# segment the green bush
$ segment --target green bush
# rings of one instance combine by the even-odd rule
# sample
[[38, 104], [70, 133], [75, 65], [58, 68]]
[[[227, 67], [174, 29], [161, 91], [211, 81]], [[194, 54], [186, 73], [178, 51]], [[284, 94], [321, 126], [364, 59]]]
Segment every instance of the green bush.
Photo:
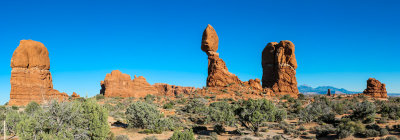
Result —
[[327, 136], [329, 134], [335, 133], [336, 131], [336, 129], [332, 126], [334, 125], [329, 124], [325, 124], [327, 125], [316, 126], [314, 129], [316, 133], [316, 136], [319, 137]]
[[39, 104], [33, 101], [29, 103], [26, 107], [24, 111], [28, 114], [33, 114], [34, 113], [41, 108]]
[[195, 140], [194, 134], [192, 130], [186, 130], [182, 132], [180, 131], [176, 131], [174, 132], [172, 137], [169, 138], [169, 140]]
[[142, 140], [159, 140], [154, 136], [148, 136], [150, 137], [146, 137]]
[[375, 119], [376, 108], [375, 104], [366, 100], [360, 103], [357, 103], [354, 109], [353, 110], [353, 114], [351, 116], [352, 119], [354, 120], [358, 120], [365, 121], [366, 119], [366, 123], [367, 123], [371, 122], [374, 117]]
[[166, 109], [172, 109], [174, 107], [175, 103], [171, 101], [163, 105], [163, 108]]
[[163, 116], [159, 111], [156, 106], [153, 105], [145, 102], [143, 102], [137, 101], [139, 102], [135, 102], [130, 105], [125, 113], [127, 121], [128, 121], [128, 127], [135, 128], [137, 128], [148, 129], [152, 131], [157, 132], [168, 130], [172, 130], [174, 126], [172, 120], [163, 117]]
[[210, 121], [214, 122], [222, 126], [225, 125], [233, 126], [236, 120], [235, 117], [234, 107], [230, 104], [224, 101], [220, 101], [222, 102], [215, 102], [210, 104], [208, 113], [207, 120]]
[[239, 103], [238, 107], [235, 111], [235, 113], [238, 117], [238, 119], [244, 127], [245, 127], [256, 133], [260, 130], [259, 129], [260, 125], [264, 122], [273, 122], [278, 120], [276, 119], [278, 115], [281, 115], [278, 110], [272, 102], [268, 100], [264, 99], [252, 100], [254, 99], [249, 99], [249, 100]]
[[384, 139], [385, 140], [398, 140], [397, 137], [393, 136], [389, 136]]
[[102, 94], [98, 94], [95, 96], [96, 100], [101, 100], [105, 99], [104, 95]]
[[17, 106], [12, 106], [11, 108], [14, 110], [19, 110], [19, 107]]
[[[346, 138], [343, 136], [349, 136], [353, 134], [362, 134], [364, 133], [366, 129], [364, 125], [359, 121], [352, 121], [349, 119], [345, 118], [344, 120], [343, 118], [337, 127], [337, 134], [342, 138]], [[350, 135], [349, 134], [350, 132]]]
[[188, 113], [204, 115], [207, 113], [208, 113], [208, 109], [206, 105], [207, 105], [208, 102], [209, 101], [203, 98], [196, 98], [191, 100], [190, 100], [188, 104], [185, 107], [184, 105], [183, 111], [187, 112]]
[[108, 116], [106, 109], [97, 104], [95, 100], [90, 99], [88, 100], [77, 101], [60, 103], [54, 101], [49, 104], [43, 107], [43, 109], [36, 110], [32, 115], [22, 116], [20, 121], [17, 126], [17, 134], [21, 140], [30, 139], [106, 139], [110, 131], [107, 120]]
[[128, 136], [124, 135], [119, 135], [114, 138], [117, 140], [130, 140]]
[[299, 118], [299, 119], [303, 121], [308, 122], [316, 121], [316, 122], [320, 121], [328, 123], [333, 123], [335, 118], [334, 119], [335, 114], [330, 106], [329, 107], [330, 101], [324, 100], [327, 98], [323, 98], [321, 99], [317, 98], [314, 102], [306, 106], [306, 108], [300, 111]]

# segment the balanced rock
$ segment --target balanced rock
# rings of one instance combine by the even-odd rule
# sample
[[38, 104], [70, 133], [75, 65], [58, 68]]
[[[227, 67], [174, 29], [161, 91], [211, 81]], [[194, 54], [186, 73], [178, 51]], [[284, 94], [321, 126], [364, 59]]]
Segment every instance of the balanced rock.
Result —
[[295, 56], [295, 48], [294, 44], [290, 41], [282, 41], [278, 43], [274, 42], [268, 43], [264, 49], [262, 53], [262, 65], [263, 69], [262, 86], [264, 88], [269, 88], [276, 94], [281, 95], [288, 94], [296, 97], [299, 92], [297, 85], [296, 75], [297, 63]]
[[156, 89], [157, 87], [158, 92], [160, 95], [171, 96], [175, 96], [181, 94], [189, 94], [199, 89], [192, 87], [185, 87], [172, 85], [161, 83], [157, 83], [153, 85]]
[[131, 78], [128, 74], [124, 74], [118, 70], [115, 70], [110, 73], [112, 74], [107, 74], [104, 80], [105, 81], [101, 81], [101, 86], [102, 88], [100, 92], [106, 97], [144, 97], [148, 94], [157, 94], [158, 92], [156, 88], [149, 84], [143, 76], [136, 77], [136, 75], [132, 81]]
[[11, 81], [10, 79], [11, 87], [10, 98], [9, 105], [27, 105], [29, 102], [34, 101], [40, 103], [46, 102], [52, 100], [56, 100], [60, 101], [68, 99], [68, 95], [65, 93], [61, 93], [57, 90], [53, 89], [52, 78], [50, 71], [50, 64], [49, 53], [46, 47], [41, 43], [36, 41], [30, 40], [21, 40], [20, 44], [14, 52], [11, 61]]
[[229, 72], [227, 67], [224, 61], [220, 58], [218, 53], [216, 52], [218, 49], [218, 44], [219, 40], [216, 32], [212, 26], [208, 25], [206, 29], [205, 29], [203, 33], [202, 40], [201, 48], [208, 56], [208, 68], [207, 87], [224, 87], [231, 84], [246, 84], [250, 86], [254, 86], [255, 89], [259, 89], [261, 86], [260, 82], [257, 83], [257, 80], [255, 80], [247, 82], [243, 82], [235, 75]]
[[370, 96], [376, 98], [387, 98], [387, 93], [386, 89], [385, 84], [384, 84], [377, 80], [373, 78], [369, 78], [367, 81], [367, 87], [363, 92], [364, 95]]

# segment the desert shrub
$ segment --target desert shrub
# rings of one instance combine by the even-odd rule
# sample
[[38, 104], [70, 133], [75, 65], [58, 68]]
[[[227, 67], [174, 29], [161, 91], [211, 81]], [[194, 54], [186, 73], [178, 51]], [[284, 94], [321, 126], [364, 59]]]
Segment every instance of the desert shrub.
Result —
[[159, 140], [154, 136], [148, 136], [150, 137], [146, 137], [142, 140]]
[[29, 139], [104, 139], [108, 136], [109, 130], [108, 121], [107, 123], [108, 114], [106, 109], [97, 104], [95, 100], [88, 99], [90, 100], [77, 101], [60, 103], [53, 101], [49, 104], [38, 110], [32, 115], [22, 116], [20, 121], [17, 126], [17, 134], [21, 140]]
[[149, 129], [149, 130], [157, 132], [168, 130], [172, 130], [174, 125], [172, 121], [172, 120], [163, 117], [163, 116], [159, 111], [156, 106], [153, 105], [145, 102], [143, 102], [137, 101], [139, 102], [135, 102], [130, 105], [125, 113], [127, 121], [128, 121], [128, 127], [135, 128]]
[[[337, 135], [338, 133], [339, 137], [344, 138], [353, 134], [362, 134], [364, 133], [366, 129], [364, 125], [359, 121], [351, 121], [350, 119], [346, 118], [344, 120], [343, 118], [337, 127]], [[348, 134], [349, 132], [350, 134], [350, 135]]]
[[303, 94], [298, 94], [298, 98], [296, 99], [300, 100], [304, 100], [305, 99], [305, 95]]
[[387, 117], [394, 120], [398, 120], [400, 117], [400, 104], [398, 103], [389, 102], [389, 103], [383, 101], [379, 103], [378, 101], [377, 105], [379, 106], [379, 109], [378, 113], [380, 113], [383, 117]]
[[144, 98], [147, 103], [151, 103], [156, 100], [155, 99], [156, 97], [154, 95], [148, 94], [144, 97]]
[[378, 123], [383, 124], [388, 122], [388, 118], [386, 117], [382, 117], [381, 119], [377, 121]]
[[335, 115], [331, 107], [328, 104], [330, 103], [326, 100], [325, 99], [327, 98], [321, 98], [323, 99], [317, 98], [314, 102], [308, 105], [301, 111], [300, 112], [299, 116], [300, 120], [307, 122], [318, 121], [322, 121], [327, 123], [331, 123], [334, 122], [334, 117]]
[[353, 110], [353, 114], [351, 116], [352, 119], [355, 120], [359, 120], [364, 121], [368, 118], [367, 122], [366, 122], [367, 124], [369, 120], [370, 121], [375, 118], [376, 106], [371, 102], [364, 100], [366, 101], [360, 102], [362, 103], [357, 103], [354, 109]]
[[169, 140], [195, 140], [193, 131], [191, 130], [184, 130], [186, 131], [181, 132], [183, 131], [176, 131], [174, 132], [172, 137], [169, 138]]
[[384, 139], [385, 140], [398, 140], [397, 137], [393, 136], [389, 136]]
[[276, 112], [278, 112], [278, 110], [272, 102], [268, 100], [264, 99], [252, 100], [254, 99], [250, 99], [242, 102], [235, 111], [235, 112], [238, 117], [238, 119], [244, 127], [245, 127], [256, 133], [260, 130], [259, 129], [260, 125], [264, 122], [272, 122], [276, 121], [277, 115], [280, 115]]
[[389, 132], [386, 128], [382, 128], [381, 130], [380, 128], [380, 136], [385, 136], [389, 134]]
[[321, 137], [326, 136], [329, 134], [335, 133], [336, 131], [336, 129], [332, 126], [334, 125], [328, 124], [324, 125], [322, 125], [314, 127], [315, 132], [317, 137]]
[[230, 104], [226, 102], [222, 101], [223, 102], [215, 102], [210, 104], [207, 119], [209, 121], [211, 121], [221, 125], [223, 128], [223, 125], [227, 125], [232, 126], [235, 122], [235, 116], [234, 107]]
[[40, 105], [37, 103], [33, 101], [29, 103], [26, 107], [24, 111], [28, 114], [32, 114], [39, 109], [40, 109]]
[[129, 137], [125, 135], [119, 135], [115, 137], [115, 140], [129, 140]]
[[100, 100], [105, 99], [104, 95], [102, 94], [98, 94], [95, 96], [96, 100]]
[[348, 137], [352, 135], [352, 133], [350, 131], [346, 130], [340, 130], [342, 131], [338, 132], [338, 134], [337, 134], [339, 139], [343, 139]]
[[7, 134], [15, 134], [13, 135], [17, 134], [17, 128], [16, 124], [18, 124], [21, 120], [22, 115], [18, 112], [14, 110], [10, 110], [6, 112], [6, 119], [5, 117], [6, 125], [6, 130]]
[[172, 109], [174, 107], [175, 103], [171, 101], [163, 105], [163, 108], [166, 109]]
[[376, 137], [380, 135], [380, 132], [372, 129], [368, 129], [364, 132], [364, 136], [367, 137]]
[[11, 108], [14, 110], [19, 110], [19, 107], [17, 106], [12, 106]]
[[209, 101], [203, 98], [193, 98], [195, 99], [190, 100], [188, 104], [185, 107], [184, 105], [183, 111], [184, 111], [188, 113], [199, 114], [205, 115], [208, 111], [208, 109], [206, 105], [207, 105], [208, 102]]

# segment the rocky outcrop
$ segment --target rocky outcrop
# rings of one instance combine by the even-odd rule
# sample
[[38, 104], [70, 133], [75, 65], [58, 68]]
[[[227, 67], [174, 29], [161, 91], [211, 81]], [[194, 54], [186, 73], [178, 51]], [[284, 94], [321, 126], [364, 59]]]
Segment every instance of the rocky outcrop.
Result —
[[172, 85], [161, 83], [157, 83], [153, 85], [158, 91], [159, 95], [171, 96], [175, 96], [181, 94], [189, 94], [194, 92], [199, 89], [192, 87], [185, 87]]
[[102, 88], [100, 92], [106, 97], [144, 97], [148, 94], [157, 94], [158, 92], [156, 88], [149, 84], [143, 76], [136, 77], [136, 75], [132, 81], [131, 78], [128, 74], [124, 74], [118, 70], [114, 70], [109, 74], [107, 74], [104, 80], [105, 81], [101, 81], [101, 86]]
[[369, 78], [367, 81], [367, 87], [363, 92], [364, 95], [370, 96], [376, 98], [387, 98], [387, 93], [386, 89], [385, 84], [384, 84], [377, 80], [373, 78]]
[[262, 86], [264, 88], [269, 88], [276, 94], [280, 95], [287, 94], [295, 96], [299, 93], [297, 85], [296, 75], [297, 63], [295, 56], [295, 48], [294, 44], [290, 41], [282, 41], [278, 43], [274, 42], [268, 43], [264, 49], [262, 53], [262, 65], [263, 69]]
[[10, 98], [9, 105], [27, 105], [29, 102], [34, 101], [38, 103], [41, 103], [52, 100], [60, 100], [58, 101], [66, 100], [69, 96], [65, 93], [61, 93], [57, 90], [53, 89], [52, 78], [50, 71], [50, 64], [49, 53], [46, 47], [41, 43], [36, 41], [30, 40], [21, 40], [20, 44], [14, 52], [11, 61], [11, 81], [10, 79], [11, 87]]
[[76, 92], [73, 92], [73, 94], [71, 96], [72, 99], [80, 98], [80, 94], [79, 96]]
[[227, 67], [224, 61], [219, 57], [219, 53], [215, 52], [218, 50], [218, 45], [219, 39], [216, 32], [212, 26], [208, 25], [206, 29], [205, 29], [203, 33], [202, 40], [201, 48], [208, 56], [208, 68], [207, 87], [226, 87], [227, 85], [236, 84], [243, 84], [249, 86], [250, 86], [255, 89], [261, 89], [261, 87], [260, 80], [251, 80], [247, 82], [243, 82], [235, 75], [229, 72]]

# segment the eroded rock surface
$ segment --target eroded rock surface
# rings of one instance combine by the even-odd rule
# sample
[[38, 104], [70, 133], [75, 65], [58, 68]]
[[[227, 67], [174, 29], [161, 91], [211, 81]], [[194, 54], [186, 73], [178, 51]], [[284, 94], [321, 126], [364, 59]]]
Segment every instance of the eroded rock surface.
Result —
[[104, 80], [105, 81], [101, 81], [101, 88], [102, 86], [101, 93], [106, 97], [144, 97], [148, 94], [152, 94], [154, 95], [158, 93], [157, 89], [148, 83], [144, 77], [142, 76], [137, 77], [135, 76], [133, 80], [131, 79], [130, 75], [126, 74], [124, 74], [118, 70], [114, 70], [109, 74], [107, 74]]
[[387, 93], [386, 89], [385, 84], [384, 84], [377, 80], [373, 78], [369, 78], [367, 81], [367, 87], [363, 92], [364, 95], [370, 96], [376, 98], [387, 98]]
[[175, 96], [181, 94], [189, 94], [194, 92], [199, 89], [192, 87], [185, 87], [172, 85], [161, 83], [157, 83], [153, 85], [158, 91], [159, 95], [171, 96]]
[[50, 64], [49, 53], [46, 47], [41, 43], [36, 41], [30, 40], [21, 40], [20, 44], [14, 52], [11, 61], [11, 81], [10, 79], [11, 87], [10, 98], [9, 105], [18, 105], [16, 106], [27, 105], [29, 102], [34, 101], [40, 103], [46, 102], [52, 100], [58, 100], [60, 101], [68, 99], [68, 95], [65, 93], [61, 93], [57, 90], [53, 89], [52, 78], [50, 71]]
[[252, 86], [252, 88], [257, 89], [261, 89], [261, 87], [260, 80], [252, 80], [247, 82], [243, 82], [235, 75], [229, 72], [227, 67], [224, 61], [219, 57], [219, 53], [215, 52], [218, 50], [218, 45], [219, 39], [215, 30], [211, 25], [208, 25], [206, 29], [205, 29], [203, 33], [202, 40], [201, 48], [208, 56], [208, 68], [207, 87], [226, 87], [227, 85], [236, 84], [243, 84], [248, 86]]
[[295, 48], [294, 44], [290, 41], [282, 41], [278, 43], [274, 42], [268, 43], [264, 49], [262, 53], [262, 65], [263, 69], [262, 86], [264, 88], [270, 88], [275, 94], [280, 95], [288, 94], [296, 97], [299, 92], [298, 90], [296, 76], [297, 62], [295, 56]]

